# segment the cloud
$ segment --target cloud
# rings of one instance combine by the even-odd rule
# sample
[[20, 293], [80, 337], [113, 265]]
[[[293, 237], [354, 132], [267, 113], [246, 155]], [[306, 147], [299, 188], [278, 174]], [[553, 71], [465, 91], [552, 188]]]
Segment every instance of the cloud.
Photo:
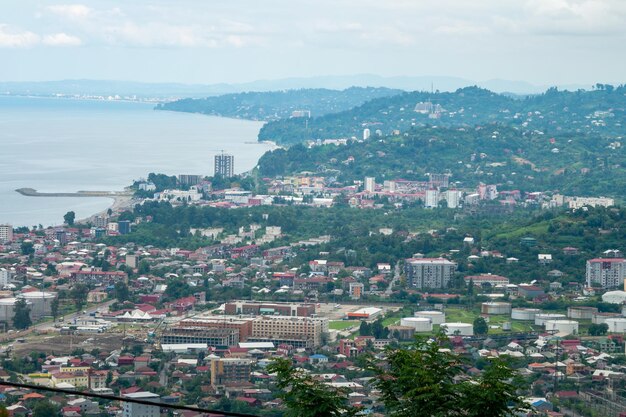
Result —
[[49, 6], [45, 9], [52, 13], [65, 18], [72, 20], [83, 20], [89, 17], [93, 14], [93, 10], [85, 5], [79, 4], [62, 4], [60, 5], [55, 5]]
[[39, 43], [40, 37], [35, 33], [28, 31], [19, 31], [11, 28], [5, 24], [0, 24], [0, 48], [26, 48], [31, 47]]
[[54, 34], [43, 36], [42, 42], [44, 45], [53, 46], [78, 46], [82, 45], [82, 40], [75, 36], [69, 35], [65, 33], [58, 33]]

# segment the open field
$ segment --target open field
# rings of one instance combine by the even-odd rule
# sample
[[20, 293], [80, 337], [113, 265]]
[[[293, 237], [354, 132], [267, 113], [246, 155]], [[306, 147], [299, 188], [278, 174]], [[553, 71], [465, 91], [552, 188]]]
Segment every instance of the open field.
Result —
[[120, 334], [113, 333], [109, 334], [88, 335], [43, 335], [29, 338], [27, 343], [13, 343], [12, 349], [15, 356], [25, 356], [33, 352], [44, 352], [50, 355], [56, 355], [61, 356], [68, 355], [73, 351], [80, 348], [88, 352], [96, 348], [105, 351], [109, 352], [113, 350], [122, 348], [122, 338]]
[[360, 323], [359, 321], [347, 320], [340, 320], [336, 321], [330, 321], [329, 324], [329, 329], [334, 330], [344, 330], [353, 326], [354, 326], [358, 327]]

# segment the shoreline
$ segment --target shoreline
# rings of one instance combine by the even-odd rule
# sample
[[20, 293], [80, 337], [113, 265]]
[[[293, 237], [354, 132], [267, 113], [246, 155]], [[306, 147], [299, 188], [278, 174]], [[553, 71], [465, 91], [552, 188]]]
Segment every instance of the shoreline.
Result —
[[86, 224], [93, 223], [96, 217], [108, 217], [109, 209], [114, 214], [118, 214], [129, 209], [132, 209], [138, 201], [134, 197], [133, 193], [128, 190], [122, 191], [88, 191], [66, 192], [40, 192], [32, 188], [22, 188], [14, 190], [25, 197], [67, 197], [108, 198], [112, 200], [111, 204], [105, 209], [89, 216], [75, 221], [76, 224]]

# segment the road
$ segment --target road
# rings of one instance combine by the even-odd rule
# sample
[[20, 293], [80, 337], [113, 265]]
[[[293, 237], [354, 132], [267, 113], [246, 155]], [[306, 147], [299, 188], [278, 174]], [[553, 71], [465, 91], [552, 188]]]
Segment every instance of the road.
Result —
[[386, 297], [390, 297], [393, 291], [393, 288], [396, 282], [400, 279], [401, 273], [400, 262], [398, 261], [395, 266], [392, 280], [389, 285], [387, 289], [385, 291]]
[[[25, 330], [17, 331], [10, 333], [4, 333], [0, 335], [0, 344], [18, 339], [24, 338], [36, 332], [40, 332], [52, 330], [55, 330], [55, 324], [62, 324], [58, 320], [56, 323], [52, 321], [48, 321], [32, 326]], [[79, 311], [75, 313], [67, 314], [64, 317], [63, 323], [71, 322], [76, 318], [83, 316], [87, 316], [91, 313], [97, 312], [98, 310], [108, 311], [109, 306], [115, 302], [115, 299], [102, 303], [91, 306], [83, 311]]]

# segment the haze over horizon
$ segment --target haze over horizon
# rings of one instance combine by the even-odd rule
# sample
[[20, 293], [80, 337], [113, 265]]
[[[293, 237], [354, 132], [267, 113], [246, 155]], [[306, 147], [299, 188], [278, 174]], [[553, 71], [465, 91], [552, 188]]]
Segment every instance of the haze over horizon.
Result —
[[402, 0], [386, 1], [302, 1], [297, 6], [283, 1], [272, 0], [259, 4], [246, 0], [223, 4], [186, 0], [171, 2], [160, 0], [125, 2], [120, 0], [67, 3], [62, 0], [26, 0], [0, 6], [0, 81], [40, 81], [74, 79], [92, 79], [197, 84], [242, 83], [255, 81], [360, 74], [378, 74], [383, 77], [437, 75], [480, 81], [498, 79], [523, 81], [538, 86], [561, 85], [591, 85], [597, 83], [621, 83], [626, 72], [626, 57], [618, 53], [626, 39], [626, 3], [615, 0], [525, 0], [511, 4], [494, 0], [471, 2], [447, 0], [435, 4]]

